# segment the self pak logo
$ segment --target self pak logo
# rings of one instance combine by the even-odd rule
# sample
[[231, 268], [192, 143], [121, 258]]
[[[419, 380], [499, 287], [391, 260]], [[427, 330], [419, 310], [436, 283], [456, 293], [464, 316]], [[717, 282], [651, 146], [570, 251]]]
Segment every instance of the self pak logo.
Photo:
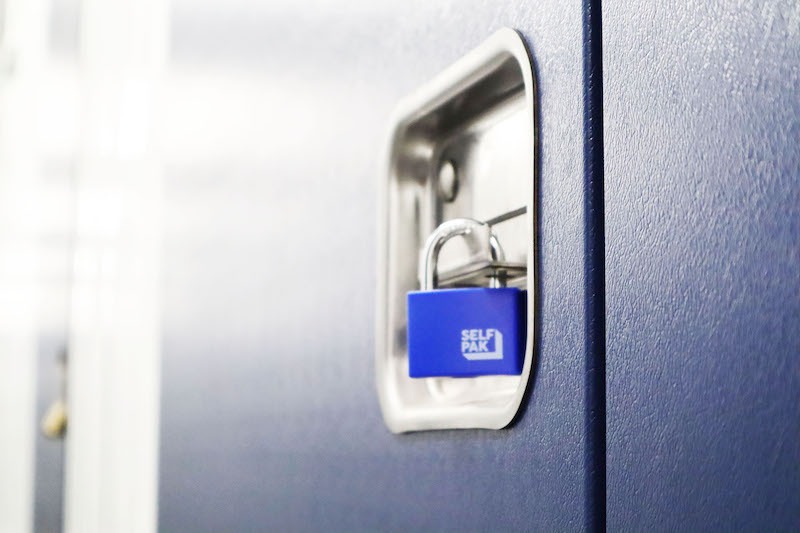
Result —
[[503, 338], [500, 330], [489, 328], [491, 329], [476, 329], [462, 330], [461, 335], [461, 350], [463, 357], [469, 360], [495, 360], [503, 358]]

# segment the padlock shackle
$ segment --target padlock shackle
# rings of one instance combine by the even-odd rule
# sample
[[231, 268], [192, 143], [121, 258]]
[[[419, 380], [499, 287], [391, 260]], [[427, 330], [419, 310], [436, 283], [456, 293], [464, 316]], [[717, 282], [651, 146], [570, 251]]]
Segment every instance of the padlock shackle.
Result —
[[438, 260], [439, 254], [445, 243], [452, 238], [458, 236], [468, 237], [477, 235], [479, 229], [489, 232], [487, 255], [494, 261], [501, 261], [505, 259], [502, 247], [488, 224], [477, 220], [466, 218], [459, 218], [446, 221], [436, 228], [426, 241], [420, 271], [420, 280], [421, 290], [431, 290], [436, 289]]

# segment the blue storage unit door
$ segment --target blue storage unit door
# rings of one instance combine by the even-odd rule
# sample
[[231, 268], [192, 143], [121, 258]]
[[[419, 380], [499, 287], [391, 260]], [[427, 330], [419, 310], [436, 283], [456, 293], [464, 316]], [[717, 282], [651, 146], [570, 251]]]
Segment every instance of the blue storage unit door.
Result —
[[608, 528], [613, 531], [787, 531], [800, 529], [800, 268], [800, 37], [797, 1], [735, 4], [721, 0], [672, 4], [605, 0], [603, 4], [606, 218], [608, 445]]
[[[595, 526], [593, 442], [586, 426], [594, 407], [588, 393], [587, 325], [594, 311], [587, 308], [587, 273], [597, 257], [586, 250], [584, 209], [594, 166], [586, 163], [584, 146], [595, 143], [585, 126], [598, 118], [587, 111], [585, 8], [579, 1], [340, 2], [310, 6], [307, 2], [197, 2], [173, 1], [171, 69], [190, 97], [177, 102], [185, 116], [203, 124], [201, 142], [168, 162], [165, 196], [164, 326], [159, 518], [161, 531], [581, 531]], [[385, 144], [391, 109], [405, 96], [505, 25], [520, 30], [532, 50], [539, 90], [538, 270], [536, 367], [521, 415], [509, 429], [447, 431], [394, 435], [384, 425], [376, 396], [374, 358], [377, 186], [385, 165]]]

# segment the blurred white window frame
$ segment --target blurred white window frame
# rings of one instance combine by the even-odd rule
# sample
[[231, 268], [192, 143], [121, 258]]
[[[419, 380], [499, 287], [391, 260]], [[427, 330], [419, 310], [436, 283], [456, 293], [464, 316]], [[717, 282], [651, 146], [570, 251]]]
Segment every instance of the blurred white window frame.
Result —
[[77, 213], [68, 379], [69, 430], [67, 434], [65, 484], [65, 529], [66, 533], [155, 532], [157, 520], [159, 384], [160, 377], [159, 279], [162, 208], [162, 171], [153, 142], [160, 88], [166, 61], [169, 4], [163, 0], [82, 0], [80, 16], [80, 73], [82, 108], [77, 177]]

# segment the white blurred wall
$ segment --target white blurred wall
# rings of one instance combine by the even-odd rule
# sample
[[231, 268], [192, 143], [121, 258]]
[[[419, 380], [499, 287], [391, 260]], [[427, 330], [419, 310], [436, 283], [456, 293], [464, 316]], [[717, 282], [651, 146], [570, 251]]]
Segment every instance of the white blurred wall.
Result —
[[7, 0], [2, 5], [3, 13], [0, 40], [0, 533], [31, 532], [33, 521], [33, 489], [35, 413], [35, 382], [37, 331], [39, 251], [41, 205], [38, 201], [41, 192], [36, 121], [30, 119], [36, 115], [37, 105], [36, 91], [42, 78], [46, 36], [46, 4], [44, 0], [15, 1]]
[[[159, 304], [162, 203], [162, 163], [154, 141], [166, 57], [169, 3], [162, 0], [0, 0], [0, 357], [0, 533], [24, 533], [35, 529], [34, 507], [41, 511], [43, 503], [33, 501], [47, 483], [47, 491], [63, 501], [64, 532], [148, 532], [156, 530], [160, 343]], [[65, 329], [69, 352], [66, 395], [69, 417], [62, 475], [49, 475], [37, 461], [36, 443], [41, 440], [36, 400], [37, 374], [54, 370], [37, 362], [44, 338]], [[60, 392], [39, 391], [55, 400]], [[77, 33], [70, 42], [69, 29]]]

